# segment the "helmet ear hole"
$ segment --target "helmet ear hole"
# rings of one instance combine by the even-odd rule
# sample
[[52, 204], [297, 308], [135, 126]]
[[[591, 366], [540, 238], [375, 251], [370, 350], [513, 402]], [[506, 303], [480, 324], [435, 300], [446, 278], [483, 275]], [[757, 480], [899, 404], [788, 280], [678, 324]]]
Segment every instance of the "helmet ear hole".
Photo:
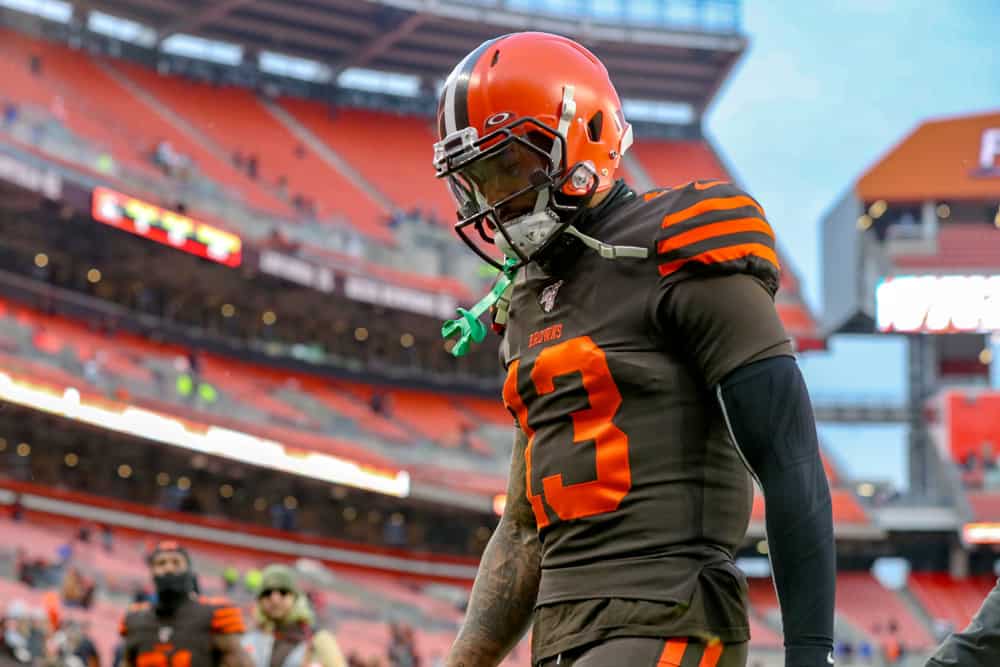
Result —
[[587, 131], [590, 141], [595, 142], [599, 142], [602, 134], [603, 126], [603, 112], [599, 109], [590, 119], [587, 124]]

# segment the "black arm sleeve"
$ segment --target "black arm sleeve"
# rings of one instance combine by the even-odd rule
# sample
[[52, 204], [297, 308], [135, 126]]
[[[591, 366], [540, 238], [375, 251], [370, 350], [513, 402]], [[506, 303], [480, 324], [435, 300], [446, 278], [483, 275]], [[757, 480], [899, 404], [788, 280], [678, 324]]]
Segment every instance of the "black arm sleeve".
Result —
[[1000, 582], [999, 580], [967, 628], [948, 637], [938, 650], [927, 663], [927, 667], [993, 667], [1000, 664]]
[[836, 573], [831, 497], [820, 454], [814, 418], [806, 386], [794, 358], [778, 356], [743, 366], [727, 374], [718, 387], [717, 393], [737, 446], [764, 493], [769, 551], [783, 620], [787, 667], [825, 667], [832, 650]]

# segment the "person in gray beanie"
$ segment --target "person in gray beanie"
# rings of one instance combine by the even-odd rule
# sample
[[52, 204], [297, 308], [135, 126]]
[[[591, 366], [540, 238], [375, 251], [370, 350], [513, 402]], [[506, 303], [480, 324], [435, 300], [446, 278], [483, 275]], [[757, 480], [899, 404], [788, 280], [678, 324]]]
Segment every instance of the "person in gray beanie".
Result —
[[254, 615], [257, 626], [256, 630], [245, 635], [243, 642], [245, 650], [249, 653], [256, 667], [346, 667], [346, 662], [334, 637], [328, 630], [316, 629], [316, 618], [307, 598], [299, 588], [295, 574], [289, 567], [282, 565], [271, 565], [263, 570]]

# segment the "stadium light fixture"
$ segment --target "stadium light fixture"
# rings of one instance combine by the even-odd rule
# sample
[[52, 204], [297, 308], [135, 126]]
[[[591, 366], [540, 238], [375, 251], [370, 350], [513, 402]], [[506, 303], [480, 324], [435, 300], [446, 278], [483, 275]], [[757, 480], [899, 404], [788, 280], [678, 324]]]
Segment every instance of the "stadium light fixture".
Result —
[[951, 214], [951, 210], [949, 205], [945, 203], [941, 203], [937, 205], [936, 210], [937, 217], [940, 219], [948, 219]]
[[888, 205], [885, 200], [877, 200], [876, 202], [872, 203], [868, 210], [870, 217], [874, 219], [878, 219], [886, 212]]
[[49, 263], [49, 257], [44, 253], [37, 253], [34, 259], [34, 263], [36, 267], [41, 268], [45, 268]]
[[868, 229], [872, 226], [873, 222], [872, 218], [868, 214], [863, 214], [858, 218], [857, 223], [857, 228], [863, 231]]
[[65, 24], [70, 22], [73, 12], [72, 4], [61, 0], [0, 0], [0, 6]]

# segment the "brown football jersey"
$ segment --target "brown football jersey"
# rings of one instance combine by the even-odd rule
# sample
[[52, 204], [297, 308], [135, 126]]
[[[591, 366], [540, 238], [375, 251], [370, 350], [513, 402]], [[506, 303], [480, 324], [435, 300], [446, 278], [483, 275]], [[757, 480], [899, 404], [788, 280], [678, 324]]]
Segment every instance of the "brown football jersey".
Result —
[[[730, 437], [713, 387], [725, 374], [746, 362], [792, 352], [772, 306], [779, 273], [772, 232], [759, 205], [736, 187], [716, 180], [631, 197], [592, 222], [584, 231], [606, 243], [647, 247], [651, 251], [648, 260], [608, 260], [584, 251], [554, 276], [532, 263], [517, 275], [500, 355], [508, 373], [502, 397], [528, 440], [525, 453], [527, 492], [542, 543], [542, 570], [534, 639], [536, 647], [569, 647], [558, 629], [581, 625], [571, 609], [586, 609], [589, 626], [606, 620], [593, 601], [614, 599], [622, 610], [629, 600], [660, 603], [652, 622], [631, 609], [622, 612], [646, 627], [640, 634], [679, 632], [720, 636], [726, 641], [746, 640], [745, 582], [731, 560], [744, 537], [752, 504], [751, 479]], [[685, 294], [686, 284], [712, 285], [711, 295], [751, 320], [765, 312], [777, 326], [749, 327], [740, 332], [718, 330], [716, 317], [698, 311], [705, 299]], [[662, 606], [700, 609], [682, 619]], [[552, 622], [538, 623], [548, 612]]]
[[119, 629], [125, 642], [125, 655], [134, 667], [209, 667], [219, 664], [219, 655], [215, 648], [214, 636], [218, 634], [242, 634], [246, 630], [240, 610], [224, 599], [203, 597], [185, 602], [171, 616], [158, 616], [150, 604], [144, 603], [131, 606]]

